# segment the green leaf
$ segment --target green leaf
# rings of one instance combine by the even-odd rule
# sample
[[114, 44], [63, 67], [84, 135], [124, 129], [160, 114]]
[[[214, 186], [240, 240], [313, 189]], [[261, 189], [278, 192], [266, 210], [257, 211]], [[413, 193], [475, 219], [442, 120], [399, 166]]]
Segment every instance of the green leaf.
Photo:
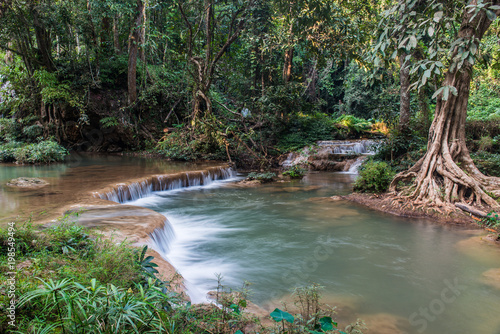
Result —
[[443, 11], [439, 11], [435, 13], [433, 19], [435, 22], [439, 22], [442, 19], [443, 15]]
[[496, 19], [496, 15], [493, 11], [487, 10], [486, 9], [486, 14], [489, 20], [490, 19], [492, 21], [494, 21]]
[[447, 101], [449, 96], [449, 92], [450, 92], [449, 86], [445, 86], [443, 90], [443, 98], [441, 98], [445, 101]]
[[472, 54], [476, 54], [477, 52], [477, 45], [475, 43], [471, 43], [470, 47], [469, 49]]
[[428, 29], [428, 33], [429, 37], [432, 37], [434, 35], [435, 29], [433, 27], [429, 27]]
[[234, 334], [244, 334], [241, 330], [237, 330]]
[[294, 317], [289, 313], [276, 308], [273, 312], [270, 313], [270, 315], [273, 319], [274, 321], [279, 322], [284, 320], [285, 321], [292, 323], [294, 322]]
[[493, 5], [488, 8], [489, 9], [496, 10], [500, 10], [500, 6], [498, 5]]
[[436, 98], [444, 89], [444, 87], [439, 88], [432, 96], [432, 99]]
[[337, 325], [337, 323], [333, 322], [331, 317], [324, 317], [320, 319], [319, 322], [323, 331], [330, 331], [334, 329]]
[[409, 37], [409, 42], [407, 48], [408, 50], [408, 46], [411, 48], [416, 48], [417, 44], [417, 40], [415, 36], [413, 35]]

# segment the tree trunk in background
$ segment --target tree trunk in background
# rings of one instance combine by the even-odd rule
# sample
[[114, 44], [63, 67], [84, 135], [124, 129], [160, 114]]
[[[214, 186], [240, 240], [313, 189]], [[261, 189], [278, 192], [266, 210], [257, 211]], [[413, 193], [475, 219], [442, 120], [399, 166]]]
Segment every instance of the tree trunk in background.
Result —
[[146, 6], [143, 2], [142, 11], [142, 24], [140, 38], [140, 58], [142, 62], [146, 61], [145, 51], [146, 33]]
[[287, 83], [291, 80], [292, 72], [292, 64], [294, 52], [294, 48], [292, 47], [286, 51], [285, 52], [285, 58], [283, 72], [283, 79], [285, 83]]
[[114, 48], [116, 53], [119, 54], [121, 53], [121, 50], [119, 38], [119, 34], [118, 23], [119, 19], [118, 15], [115, 15], [113, 19], [113, 36]]
[[143, 4], [142, 0], [138, 0], [135, 15], [136, 13], [129, 40], [129, 48], [128, 71], [128, 105], [133, 104], [137, 99], [137, 80], [136, 75], [137, 65], [138, 49], [140, 41], [141, 29], [143, 10]]
[[409, 61], [405, 60], [405, 54], [401, 54], [399, 57], [400, 69], [400, 108], [399, 127], [399, 131], [403, 132], [407, 131], [409, 126], [410, 120], [410, 94], [409, 90], [410, 82], [410, 75], [409, 73], [410, 69], [409, 65]]
[[[12, 64], [13, 62], [13, 53], [10, 51], [6, 51], [4, 61], [8, 64]], [[12, 48], [12, 42], [9, 42], [8, 44], [8, 48]]]
[[33, 21], [34, 27], [37, 46], [39, 52], [41, 56], [41, 64], [47, 71], [51, 72], [55, 70], [51, 55], [51, 49], [52, 45], [50, 35], [39, 18], [38, 10], [35, 8], [32, 9], [33, 17]]
[[[500, 209], [500, 205], [491, 195], [500, 197], [500, 178], [484, 176], [474, 164], [465, 143], [465, 126], [470, 85], [472, 74], [472, 65], [466, 57], [462, 66], [459, 70], [452, 60], [445, 77], [443, 85], [444, 89], [448, 86], [455, 87], [457, 91], [457, 96], [450, 92], [446, 102], [443, 98], [443, 92], [438, 98], [435, 114], [429, 133], [427, 153], [412, 167], [408, 171], [397, 174], [390, 186], [390, 191], [396, 191], [401, 181], [411, 183], [403, 188], [400, 195], [404, 195], [417, 204], [453, 209], [452, 203], [461, 202], [470, 204], [474, 202], [478, 205], [485, 204], [491, 208], [496, 210]], [[462, 22], [457, 38], [463, 41], [462, 45], [469, 42], [478, 44], [491, 23], [483, 9], [476, 14], [472, 11], [464, 9]], [[458, 45], [449, 58], [453, 60], [459, 53]], [[500, 1], [496, 0], [485, 3], [492, 5], [499, 5]], [[477, 5], [477, 0], [472, 0], [471, 5]], [[500, 10], [495, 10], [498, 17]]]
[[418, 93], [418, 102], [420, 111], [420, 115], [422, 127], [427, 133], [429, 131], [430, 123], [430, 110], [426, 87], [422, 87]]
[[111, 54], [111, 41], [110, 43], [111, 37], [111, 19], [108, 17], [104, 17], [101, 22], [100, 46], [100, 48], [106, 56]]

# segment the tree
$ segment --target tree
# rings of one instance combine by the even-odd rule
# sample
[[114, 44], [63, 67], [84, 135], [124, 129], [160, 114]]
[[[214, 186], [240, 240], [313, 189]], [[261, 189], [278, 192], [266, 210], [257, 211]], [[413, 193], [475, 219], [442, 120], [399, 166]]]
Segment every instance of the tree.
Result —
[[[426, 154], [409, 170], [396, 175], [391, 184], [390, 191], [399, 191], [399, 195], [405, 196], [419, 204], [450, 208], [454, 202], [466, 202], [480, 205], [485, 204], [492, 208], [499, 209], [500, 205], [492, 196], [500, 196], [500, 179], [483, 175], [474, 164], [465, 143], [465, 125], [467, 113], [467, 106], [473, 65], [479, 55], [478, 50], [479, 43], [492, 22], [500, 13], [500, 1], [496, 0], [491, 1], [471, 0], [468, 5], [462, 4], [461, 9], [461, 22], [456, 36], [451, 44], [451, 53], [442, 86], [434, 95], [437, 99], [435, 116], [430, 129]], [[425, 69], [419, 81], [413, 87], [422, 87], [436, 67]], [[443, 10], [436, 10], [431, 21], [440, 22], [444, 14]], [[433, 25], [426, 25], [427, 33], [432, 36], [436, 31]], [[427, 62], [436, 64], [440, 61], [434, 59]], [[400, 188], [401, 181], [406, 184]]]
[[[233, 4], [218, 3], [214, 0], [205, 0], [199, 4], [193, 4], [189, 1], [178, 0], [177, 4], [187, 29], [187, 58], [192, 67], [190, 74], [194, 82], [193, 97], [193, 109], [191, 118], [194, 125], [199, 115], [204, 114], [208, 115], [212, 113], [212, 103], [209, 92], [216, 78], [216, 68], [223, 55], [228, 51], [230, 46], [235, 42], [244, 27], [249, 8], [253, 2], [248, 0], [244, 6], [237, 1]], [[202, 39], [200, 44], [200, 34]]]
[[139, 51], [139, 45], [143, 39], [142, 34], [142, 28], [144, 15], [145, 13], [144, 8], [144, 4], [142, 0], [137, 0], [137, 4], [130, 36], [129, 39], [129, 47], [128, 70], [128, 75], [127, 79], [128, 87], [128, 103], [130, 104], [134, 103], [137, 99], [137, 81], [136, 77], [137, 67], [137, 59]]

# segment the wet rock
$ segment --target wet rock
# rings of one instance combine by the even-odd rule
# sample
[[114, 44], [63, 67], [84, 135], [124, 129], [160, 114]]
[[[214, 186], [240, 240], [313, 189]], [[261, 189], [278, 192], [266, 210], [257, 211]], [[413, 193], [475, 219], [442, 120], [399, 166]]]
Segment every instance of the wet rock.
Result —
[[43, 187], [49, 184], [47, 181], [37, 178], [20, 177], [15, 179], [10, 180], [7, 184], [7, 186], [14, 187], [29, 189], [38, 188]]

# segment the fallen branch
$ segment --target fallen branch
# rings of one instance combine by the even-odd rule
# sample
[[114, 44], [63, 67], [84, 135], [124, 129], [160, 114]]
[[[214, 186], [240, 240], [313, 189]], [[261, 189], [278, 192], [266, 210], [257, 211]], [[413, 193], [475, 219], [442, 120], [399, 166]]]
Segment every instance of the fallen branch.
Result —
[[485, 218], [487, 218], [488, 217], [486, 213], [475, 209], [468, 205], [461, 203], [455, 203], [455, 206], [460, 209], [464, 211], [474, 215], [478, 217]]

